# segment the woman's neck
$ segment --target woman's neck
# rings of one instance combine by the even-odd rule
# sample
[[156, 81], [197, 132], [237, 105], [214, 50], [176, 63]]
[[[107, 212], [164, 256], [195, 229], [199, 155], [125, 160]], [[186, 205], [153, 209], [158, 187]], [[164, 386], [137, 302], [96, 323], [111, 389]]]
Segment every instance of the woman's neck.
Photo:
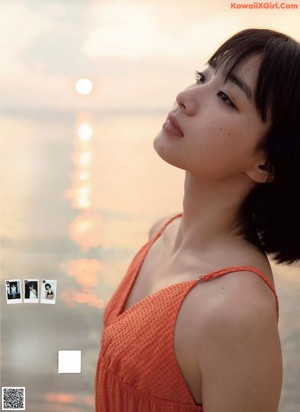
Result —
[[244, 199], [253, 187], [253, 183], [246, 179], [245, 176], [236, 177], [232, 180], [203, 182], [187, 172], [185, 178], [183, 208], [183, 214], [175, 240], [173, 253], [183, 248], [191, 248], [204, 249], [220, 241], [233, 237], [233, 229], [237, 223], [238, 219], [238, 212]]

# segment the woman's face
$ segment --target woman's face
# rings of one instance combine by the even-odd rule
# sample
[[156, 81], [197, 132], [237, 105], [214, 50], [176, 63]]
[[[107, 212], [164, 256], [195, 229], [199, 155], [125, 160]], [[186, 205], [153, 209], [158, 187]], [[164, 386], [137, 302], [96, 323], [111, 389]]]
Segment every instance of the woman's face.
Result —
[[259, 63], [259, 56], [249, 58], [242, 63], [239, 68], [234, 70], [232, 79], [224, 84], [224, 77], [221, 70], [215, 72], [212, 67], [207, 67], [198, 78], [195, 84], [188, 87], [177, 95], [176, 102], [171, 111], [177, 121], [178, 125], [182, 132], [182, 136], [172, 133], [168, 127], [162, 129], [156, 137], [154, 143], [155, 150], [164, 160], [173, 165], [186, 170], [201, 178], [217, 180], [226, 180], [239, 175], [246, 174], [252, 179], [255, 174], [249, 172], [265, 161], [264, 153], [260, 152], [255, 153], [255, 148], [258, 142], [265, 134], [269, 125], [262, 122], [256, 110], [254, 100], [254, 91]]

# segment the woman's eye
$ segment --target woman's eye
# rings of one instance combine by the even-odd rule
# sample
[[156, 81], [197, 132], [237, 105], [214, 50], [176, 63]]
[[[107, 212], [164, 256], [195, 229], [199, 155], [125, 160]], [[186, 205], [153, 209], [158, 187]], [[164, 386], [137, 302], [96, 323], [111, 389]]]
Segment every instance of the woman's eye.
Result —
[[[221, 102], [226, 105], [232, 108], [232, 109], [236, 108], [235, 106], [230, 99], [224, 92], [220, 91], [217, 94], [218, 97]], [[203, 73], [196, 70], [195, 72], [195, 76], [196, 84], [203, 84], [206, 80], [206, 78], [204, 74]]]
[[203, 73], [198, 71], [195, 71], [195, 76], [196, 84], [203, 83], [205, 81], [205, 77]]
[[217, 95], [221, 101], [223, 103], [231, 107], [231, 108], [235, 108], [235, 106], [230, 99], [224, 92], [220, 91], [217, 94]]

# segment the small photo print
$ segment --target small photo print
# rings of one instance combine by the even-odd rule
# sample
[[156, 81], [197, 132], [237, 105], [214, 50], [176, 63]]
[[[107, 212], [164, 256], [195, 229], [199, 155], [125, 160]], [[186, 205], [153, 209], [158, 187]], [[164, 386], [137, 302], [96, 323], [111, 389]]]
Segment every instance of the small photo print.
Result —
[[12, 280], [7, 280], [5, 281], [6, 287], [6, 292], [7, 304], [11, 304], [22, 303], [22, 299], [21, 280], [19, 279], [14, 279]]
[[39, 289], [39, 283], [38, 279], [25, 279], [24, 282], [24, 303], [38, 303], [39, 301], [38, 291]]
[[25, 410], [25, 387], [2, 387], [2, 410], [10, 410], [16, 411]]
[[48, 304], [55, 304], [56, 300], [56, 296], [57, 282], [56, 280], [47, 280], [43, 279], [41, 285], [41, 303]]

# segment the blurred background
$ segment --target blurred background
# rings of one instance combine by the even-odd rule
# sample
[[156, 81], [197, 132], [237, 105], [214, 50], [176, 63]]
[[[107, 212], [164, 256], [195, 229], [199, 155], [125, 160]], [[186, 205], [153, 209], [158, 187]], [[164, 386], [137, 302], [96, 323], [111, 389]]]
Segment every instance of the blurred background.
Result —
[[[146, 240], [151, 224], [160, 217], [181, 211], [184, 173], [163, 163], [153, 150], [152, 143], [175, 100], [177, 93], [194, 81], [194, 71], [201, 68], [219, 44], [236, 32], [247, 27], [266, 27], [285, 32], [300, 40], [300, 3], [295, 0], [287, 1], [284, 9], [235, 9], [230, 1], [186, 0], [116, 1], [68, 0], [10, 0], [0, 4], [1, 169], [1, 386], [26, 386], [26, 410], [33, 412], [92, 412], [94, 408], [94, 376], [102, 329], [102, 315], [106, 304], [123, 276], [132, 257]], [[295, 266], [273, 266], [280, 307], [279, 325], [283, 351], [284, 379], [279, 412], [299, 412], [300, 396], [300, 269]], [[6, 305], [5, 279], [57, 279], [57, 297], [55, 305], [31, 304]], [[57, 350], [78, 349], [82, 351], [82, 374], [57, 374]], [[293, 4], [299, 8], [287, 8]]]

